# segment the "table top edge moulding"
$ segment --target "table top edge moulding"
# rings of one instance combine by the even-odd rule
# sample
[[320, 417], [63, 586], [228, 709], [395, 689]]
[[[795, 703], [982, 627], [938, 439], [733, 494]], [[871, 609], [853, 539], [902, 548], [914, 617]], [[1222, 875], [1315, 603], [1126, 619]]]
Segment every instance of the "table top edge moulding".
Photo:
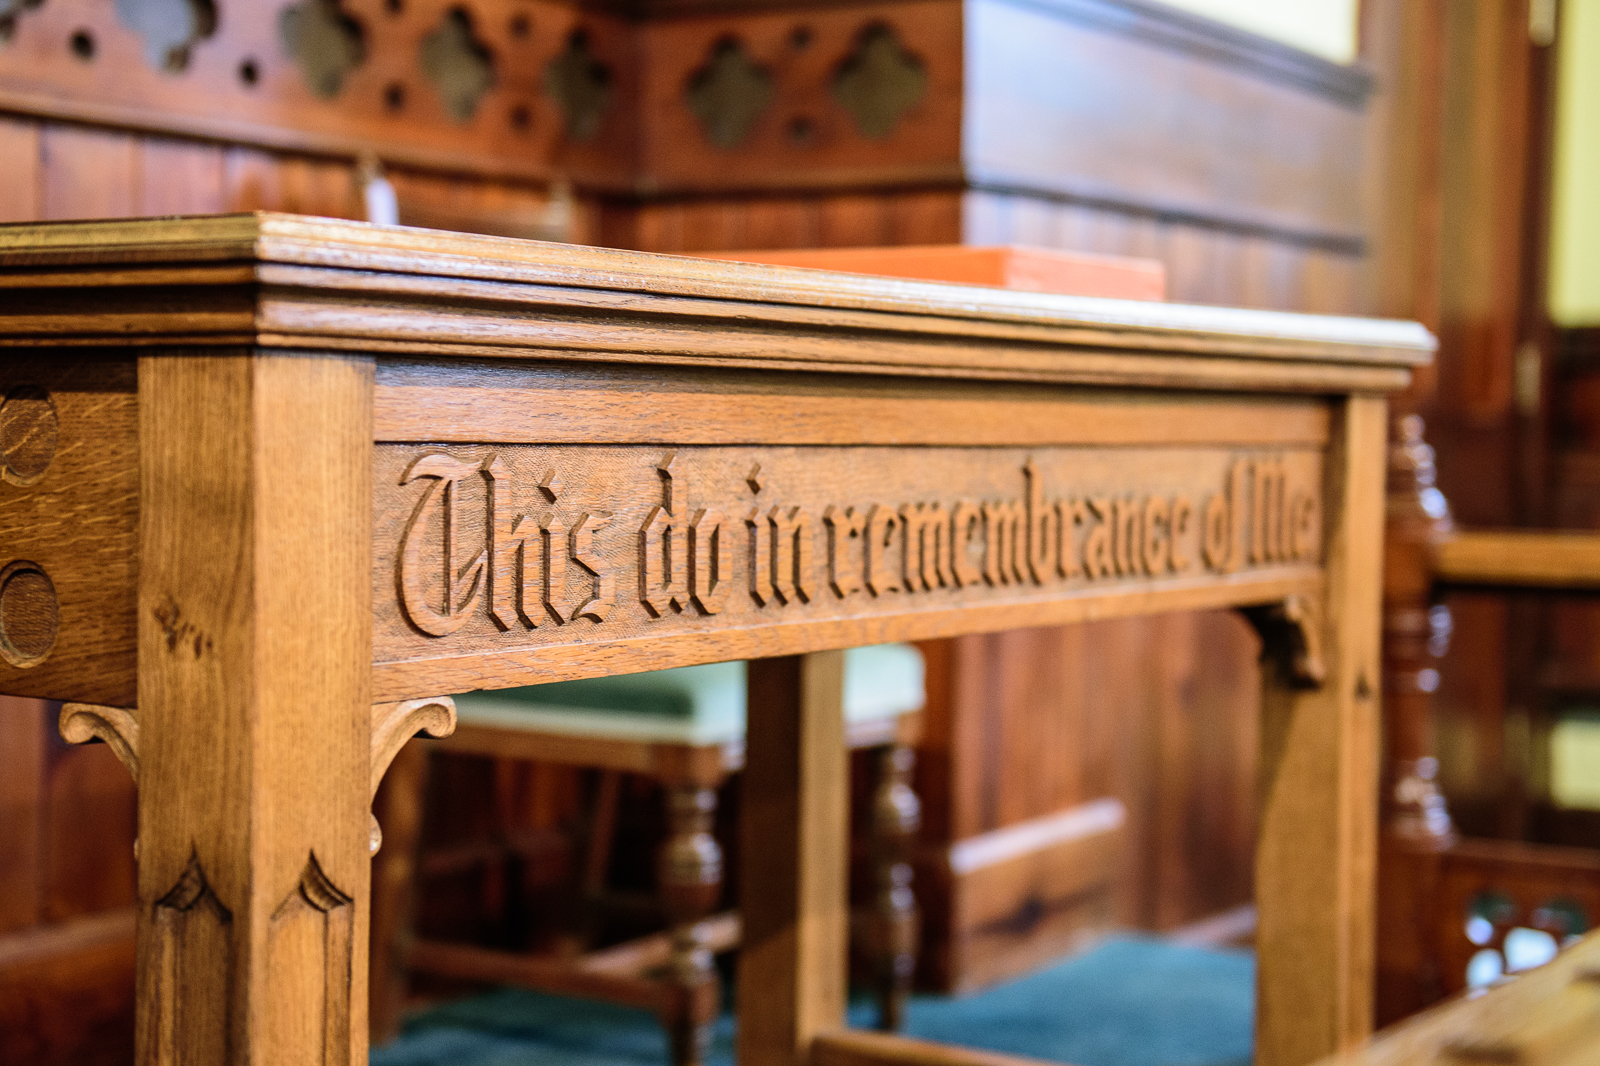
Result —
[[[688, 258], [263, 213], [229, 216], [0, 226], [0, 286], [13, 294], [0, 311], [0, 345], [176, 345], [246, 343], [268, 348], [358, 350], [370, 353], [665, 363], [1199, 388], [1307, 392], [1392, 391], [1432, 356], [1433, 338], [1415, 323], [1054, 295]], [[111, 321], [89, 321], [40, 297], [106, 287], [186, 292], [185, 304], [127, 299]], [[425, 332], [404, 321], [428, 310], [438, 313]], [[704, 344], [705, 325], [725, 326], [725, 342]], [[642, 314], [653, 320], [647, 336], [633, 325]], [[775, 329], [789, 338], [779, 346], [769, 342]]]
[[[0, 343], [14, 381], [50, 391], [64, 441], [73, 417], [123, 458], [116, 473], [73, 450], [87, 493], [64, 503], [65, 460], [41, 484], [9, 474], [0, 491], [71, 513], [100, 515], [99, 570], [92, 573], [48, 522], [23, 531], [8, 553], [47, 574], [59, 603], [59, 642], [43, 655], [6, 654], [0, 682], [25, 695], [132, 706], [138, 411], [146, 361], [184, 352], [365, 360], [374, 367], [373, 699], [384, 702], [614, 673], [1161, 611], [1318, 601], [1323, 592], [1324, 455], [1340, 440], [1330, 396], [1370, 395], [1403, 385], [1433, 341], [1417, 324], [1083, 298], [676, 257], [269, 214], [228, 216], [0, 226]], [[449, 541], [440, 522], [485, 545], [453, 565], [471, 578], [441, 607], [431, 562]], [[701, 576], [718, 594], [697, 593], [687, 571], [697, 511], [706, 514]], [[629, 538], [672, 537], [661, 575]], [[749, 558], [750, 588], [729, 597], [735, 574]], [[119, 556], [103, 532], [114, 526], [129, 552]], [[126, 404], [108, 419], [107, 389]], [[775, 566], [801, 567], [772, 586]]]

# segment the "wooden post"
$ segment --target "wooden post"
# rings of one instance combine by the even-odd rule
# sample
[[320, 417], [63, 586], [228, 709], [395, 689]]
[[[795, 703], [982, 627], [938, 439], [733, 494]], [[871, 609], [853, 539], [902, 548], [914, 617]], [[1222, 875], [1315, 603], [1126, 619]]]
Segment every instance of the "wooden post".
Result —
[[1433, 702], [1439, 678], [1436, 666], [1451, 633], [1448, 608], [1432, 602], [1434, 555], [1453, 527], [1447, 502], [1435, 486], [1434, 451], [1423, 439], [1423, 421], [1414, 414], [1398, 419], [1388, 453], [1385, 550], [1383, 574], [1383, 712], [1387, 742], [1383, 772], [1383, 823], [1380, 844], [1376, 962], [1377, 1024], [1383, 1026], [1416, 1012], [1443, 997], [1435, 944], [1437, 891], [1444, 857], [1457, 838], [1436, 779]]
[[1375, 578], [1381, 565], [1385, 456], [1385, 402], [1380, 398], [1357, 396], [1337, 407], [1326, 469], [1326, 583], [1319, 626], [1325, 655], [1325, 679], [1317, 687], [1301, 687], [1283, 656], [1267, 656], [1263, 670], [1261, 761], [1262, 798], [1256, 869], [1256, 893], [1259, 912], [1256, 1062], [1261, 1066], [1301, 1066], [1358, 1043], [1371, 1031], [1379, 705], [1379, 587]]
[[365, 1063], [366, 1053], [370, 741], [372, 363], [363, 358], [236, 351], [143, 355], [139, 368], [141, 514], [138, 613], [138, 713], [141, 729], [137, 1063], [141, 1066], [196, 1063]]
[[737, 1057], [740, 1063], [785, 1066], [804, 1063], [813, 1036], [843, 1026], [846, 996], [848, 904], [848, 767], [843, 724], [844, 652], [827, 652], [750, 662], [747, 755], [742, 787], [741, 905], [744, 931], [738, 977], [739, 1032]]

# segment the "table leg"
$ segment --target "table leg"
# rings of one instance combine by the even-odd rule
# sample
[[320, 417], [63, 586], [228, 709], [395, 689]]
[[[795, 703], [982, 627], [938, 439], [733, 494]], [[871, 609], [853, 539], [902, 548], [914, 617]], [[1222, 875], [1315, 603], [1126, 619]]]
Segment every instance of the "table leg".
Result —
[[[1290, 603], [1275, 624], [1261, 624], [1268, 649], [1263, 668], [1260, 822], [1256, 866], [1258, 978], [1256, 1061], [1261, 1066], [1300, 1066], [1357, 1044], [1371, 1032], [1374, 954], [1379, 662], [1379, 604], [1385, 457], [1385, 402], [1360, 396], [1337, 407], [1326, 475], [1326, 587], [1322, 604]], [[1321, 643], [1321, 671], [1306, 671], [1304, 658]]]
[[371, 745], [371, 361], [357, 358], [234, 351], [141, 356], [139, 375], [141, 473], [138, 716], [141, 731], [137, 1063], [141, 1066], [196, 1063], [365, 1063]]
[[844, 653], [828, 652], [750, 662], [747, 749], [742, 788], [740, 905], [744, 920], [738, 979], [739, 1034], [738, 1061], [746, 1066], [794, 1066], [804, 1062], [814, 1035], [843, 1025], [846, 994], [848, 899], [848, 764], [843, 725]]

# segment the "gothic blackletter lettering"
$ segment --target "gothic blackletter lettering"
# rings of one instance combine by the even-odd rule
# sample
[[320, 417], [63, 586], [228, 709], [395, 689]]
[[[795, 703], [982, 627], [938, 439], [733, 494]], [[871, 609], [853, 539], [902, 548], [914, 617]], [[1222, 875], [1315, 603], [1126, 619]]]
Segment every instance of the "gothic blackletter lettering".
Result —
[[859, 545], [866, 519], [851, 508], [841, 509], [831, 505], [824, 512], [823, 520], [828, 529], [829, 579], [836, 596], [844, 598], [861, 589], [862, 565], [852, 548], [852, 544]]
[[960, 501], [955, 504], [951, 512], [951, 536], [950, 573], [955, 586], [962, 587], [976, 585], [983, 577], [982, 570], [972, 561], [972, 542], [981, 531], [983, 519], [980, 508], [968, 502]]
[[1027, 485], [1026, 500], [1026, 548], [1027, 570], [1035, 584], [1043, 585], [1056, 569], [1059, 555], [1058, 516], [1057, 510], [1043, 501], [1040, 479], [1031, 457], [1024, 466], [1024, 474]]
[[1141, 530], [1142, 511], [1132, 496], [1114, 500], [1112, 504], [1112, 553], [1115, 570], [1120, 576], [1133, 576], [1138, 573], [1141, 563], [1143, 537]]
[[1113, 576], [1116, 569], [1112, 541], [1113, 519], [1113, 505], [1111, 500], [1103, 497], [1087, 499], [1088, 509], [1097, 521], [1091, 526], [1083, 546], [1083, 560], [1085, 572], [1089, 578], [1095, 579]]
[[[480, 464], [462, 461], [441, 453], [419, 457], [402, 473], [401, 486], [423, 478], [431, 482], [415, 508], [403, 536], [399, 552], [398, 577], [402, 605], [411, 623], [430, 636], [447, 636], [465, 626], [485, 589], [488, 558], [488, 545], [463, 564], [457, 565], [456, 541], [460, 531], [459, 511], [461, 482], [480, 473]], [[442, 525], [441, 552], [435, 573], [440, 585], [435, 585], [425, 577], [423, 542], [436, 512]]]
[[563, 624], [572, 617], [566, 595], [568, 545], [566, 524], [551, 514], [540, 520], [543, 562], [543, 579], [542, 600], [548, 615], [559, 624]]
[[888, 555], [901, 525], [896, 510], [876, 504], [868, 512], [863, 550], [866, 589], [875, 597], [900, 589], [900, 585], [895, 570], [889, 563]]
[[592, 537], [594, 533], [610, 523], [611, 515], [606, 513], [583, 513], [570, 533], [571, 558], [594, 578], [590, 597], [578, 607], [572, 618], [587, 618], [596, 623], [604, 622], [615, 602], [615, 580], [610, 565], [594, 553]]
[[1168, 565], [1172, 572], [1181, 573], [1189, 567], [1191, 560], [1184, 552], [1183, 546], [1189, 537], [1193, 518], [1193, 505], [1187, 496], [1180, 495], [1174, 498], [1170, 512], [1170, 532], [1168, 554]]
[[669, 452], [656, 467], [662, 481], [663, 503], [650, 511], [639, 535], [640, 548], [639, 575], [641, 601], [653, 617], [664, 617], [669, 609], [681, 611], [688, 607], [687, 510], [688, 488], [686, 475], [675, 469], [675, 455]]
[[1069, 499], [1059, 501], [1055, 504], [1058, 535], [1057, 564], [1058, 572], [1062, 578], [1072, 578], [1082, 575], [1082, 570], [1079, 561], [1077, 534], [1078, 527], [1087, 525], [1090, 519], [1088, 507], [1082, 499]]
[[1169, 502], [1162, 496], [1151, 496], [1145, 501], [1143, 517], [1143, 536], [1141, 557], [1145, 573], [1158, 577], [1167, 570], [1171, 553], [1171, 539]]
[[705, 615], [718, 614], [725, 605], [731, 586], [731, 547], [725, 531], [726, 517], [720, 510], [701, 508], [695, 515], [689, 530], [690, 595], [695, 606]]
[[1212, 570], [1227, 573], [1239, 568], [1239, 541], [1244, 532], [1239, 521], [1245, 466], [1242, 462], [1235, 462], [1229, 466], [1224, 490], [1208, 498], [1203, 519], [1203, 554], [1206, 565]]
[[748, 575], [750, 596], [759, 605], [765, 606], [774, 600], [774, 571], [772, 555], [777, 537], [775, 530], [769, 532], [769, 522], [758, 507], [750, 511], [745, 520], [749, 541], [749, 560]]
[[991, 586], [1023, 581], [1025, 565], [1022, 556], [1025, 549], [1025, 537], [1026, 511], [1021, 501], [991, 501], [983, 504], [982, 511], [985, 539], [984, 566], [984, 578]]
[[942, 504], [903, 505], [899, 511], [903, 538], [903, 568], [904, 588], [908, 591], [927, 591], [949, 584], [946, 563], [949, 554], [947, 543], [950, 537], [950, 514]]
[[810, 602], [815, 592], [812, 533], [808, 514], [801, 507], [792, 507], [786, 516], [780, 507], [773, 507], [768, 516], [773, 538], [772, 565], [772, 588], [781, 603], [792, 603], [797, 599], [803, 602]]
[[480, 469], [486, 484], [489, 544], [488, 591], [490, 617], [501, 630], [509, 630], [517, 618], [527, 627], [536, 627], [538, 616], [538, 579], [540, 563], [537, 550], [530, 550], [529, 541], [534, 539], [534, 526], [527, 516], [515, 516], [510, 495], [510, 479], [502, 461], [496, 456]]

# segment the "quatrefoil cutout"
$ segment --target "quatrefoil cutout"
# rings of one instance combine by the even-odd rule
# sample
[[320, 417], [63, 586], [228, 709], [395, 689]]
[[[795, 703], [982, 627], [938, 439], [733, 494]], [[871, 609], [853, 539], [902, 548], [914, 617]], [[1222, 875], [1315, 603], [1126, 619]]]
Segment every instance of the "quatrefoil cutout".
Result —
[[494, 85], [495, 77], [492, 55], [488, 49], [474, 34], [470, 16], [463, 8], [455, 7], [448, 12], [443, 22], [422, 41], [419, 51], [420, 64], [424, 73], [439, 94], [447, 113], [455, 122], [466, 122], [473, 116], [483, 95]]
[[736, 39], [724, 38], [715, 45], [706, 64], [691, 77], [686, 93], [687, 105], [699, 121], [709, 141], [718, 148], [734, 148], [745, 140], [757, 121], [770, 105], [774, 93], [773, 78], [767, 70], [753, 61]]
[[579, 29], [570, 36], [567, 49], [548, 64], [545, 71], [545, 89], [562, 113], [566, 135], [570, 140], [581, 142], [590, 140], [596, 136], [611, 98], [611, 72], [591, 51], [587, 34]]
[[217, 13], [213, 0], [116, 0], [115, 9], [120, 21], [143, 38], [146, 59], [153, 68], [169, 73], [180, 73], [188, 67], [191, 49], [200, 41], [211, 36], [216, 31]]
[[17, 21], [25, 11], [38, 7], [44, 0], [0, 0], [0, 45], [8, 43], [14, 34]]
[[904, 115], [918, 104], [926, 93], [927, 75], [921, 60], [903, 48], [892, 29], [887, 24], [877, 23], [867, 27], [859, 37], [855, 51], [839, 66], [833, 81], [832, 90], [835, 100], [852, 116], [859, 131], [867, 138], [877, 140], [887, 138]]
[[365, 36], [361, 23], [341, 8], [339, 0], [303, 0], [298, 4], [284, 9], [279, 16], [279, 36], [285, 51], [299, 67], [309, 90], [320, 99], [332, 99], [338, 95], [345, 77], [365, 59]]

